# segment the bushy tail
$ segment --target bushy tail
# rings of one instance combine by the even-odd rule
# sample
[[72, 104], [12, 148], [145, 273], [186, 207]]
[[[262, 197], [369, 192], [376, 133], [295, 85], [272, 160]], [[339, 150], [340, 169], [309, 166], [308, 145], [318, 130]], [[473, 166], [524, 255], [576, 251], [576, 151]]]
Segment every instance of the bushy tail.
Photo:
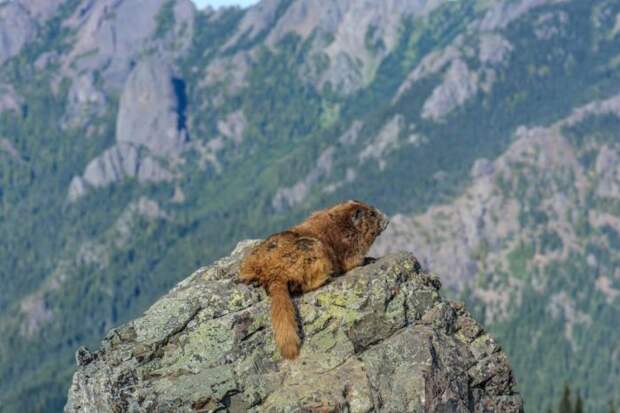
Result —
[[299, 353], [300, 341], [297, 331], [297, 321], [295, 315], [295, 310], [290, 295], [287, 284], [281, 282], [277, 282], [270, 285], [269, 291], [272, 299], [272, 325], [275, 341], [279, 349], [282, 356], [287, 359], [293, 359], [297, 357]]

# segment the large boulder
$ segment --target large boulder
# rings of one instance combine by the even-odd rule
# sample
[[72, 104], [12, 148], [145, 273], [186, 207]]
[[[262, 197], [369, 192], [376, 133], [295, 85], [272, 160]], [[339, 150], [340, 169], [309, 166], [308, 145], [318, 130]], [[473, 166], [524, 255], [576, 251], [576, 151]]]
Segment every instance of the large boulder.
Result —
[[143, 316], [111, 331], [104, 339], [101, 348], [93, 352], [81, 347], [76, 354], [77, 366], [64, 412], [141, 412], [248, 411], [289, 412], [293, 411], [404, 412], [522, 412], [522, 400], [515, 390], [515, 383], [508, 360], [498, 345], [467, 312], [462, 305], [444, 300], [439, 293], [439, 279], [422, 271], [416, 259], [410, 253], [395, 253], [336, 278], [326, 286], [295, 299], [302, 325], [303, 341], [300, 357], [292, 361], [282, 360], [273, 343], [270, 321], [270, 301], [261, 288], [240, 284], [238, 277], [239, 260], [254, 241], [241, 242], [230, 256], [197, 271], [154, 304]]
[[140, 62], [130, 74], [121, 97], [116, 130], [116, 138], [119, 143], [128, 143], [145, 146], [153, 153], [163, 156], [167, 156], [181, 151], [187, 138], [184, 120], [185, 114], [183, 90], [184, 85], [181, 80], [174, 79], [172, 69], [163, 61], [153, 58], [147, 58]]

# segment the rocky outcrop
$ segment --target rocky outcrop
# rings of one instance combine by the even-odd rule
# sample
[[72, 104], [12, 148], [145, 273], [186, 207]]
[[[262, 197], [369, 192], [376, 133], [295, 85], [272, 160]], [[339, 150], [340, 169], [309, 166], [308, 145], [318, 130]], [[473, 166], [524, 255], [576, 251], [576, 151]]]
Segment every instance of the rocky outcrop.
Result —
[[36, 30], [36, 25], [29, 15], [27, 9], [22, 6], [19, 2], [6, 2], [0, 4], [0, 65], [17, 54], [25, 43], [32, 39]]
[[474, 24], [482, 31], [491, 31], [505, 28], [514, 21], [531, 10], [535, 8], [554, 3], [560, 3], [566, 0], [517, 0], [519, 1], [507, 2], [498, 2], [491, 7], [486, 13], [482, 19]]
[[372, 141], [367, 143], [364, 148], [359, 154], [358, 158], [360, 162], [364, 162], [373, 159], [377, 161], [381, 170], [385, 169], [386, 163], [384, 158], [388, 153], [397, 149], [399, 144], [398, 141], [400, 133], [404, 126], [405, 121], [403, 115], [397, 114], [388, 121], [385, 124]]
[[136, 178], [140, 183], [170, 181], [175, 176], [161, 164], [159, 160], [151, 156], [143, 154], [137, 147], [130, 144], [120, 143], [107, 150], [88, 164], [83, 175], [74, 177], [69, 188], [68, 199], [73, 202], [87, 193], [89, 189], [105, 187], [113, 183], [122, 181], [127, 178]]
[[497, 79], [497, 69], [506, 66], [514, 48], [512, 44], [500, 34], [489, 32], [480, 32], [476, 37], [478, 67], [473, 69], [468, 62], [474, 58], [473, 51], [469, 48], [465, 36], [457, 36], [451, 44], [442, 49], [436, 50], [426, 55], [418, 65], [414, 67], [405, 80], [400, 86], [393, 100], [394, 104], [413, 87], [415, 83], [422, 79], [435, 75], [441, 75], [442, 80], [425, 102], [422, 111], [423, 118], [439, 121], [456, 109], [464, 105], [480, 92], [488, 93]]
[[[83, 0], [70, 18], [65, 21], [64, 26], [76, 31], [76, 41], [64, 61], [63, 71], [68, 74], [82, 73], [88, 71], [100, 70], [106, 85], [119, 90], [124, 84], [138, 56], [152, 41], [158, 30], [162, 30], [158, 18], [165, 10], [167, 0], [147, 0], [139, 2], [118, 0]], [[178, 39], [181, 44], [177, 51], [182, 51], [192, 34], [194, 7], [189, 0], [176, 0], [168, 18], [171, 24], [170, 30], [178, 34]], [[183, 35], [179, 34], [182, 26], [186, 28]]]
[[[614, 251], [615, 234], [620, 234], [620, 220], [612, 209], [594, 207], [590, 197], [597, 197], [612, 205], [620, 200], [620, 147], [615, 138], [597, 142], [603, 135], [586, 132], [589, 124], [600, 119], [617, 119], [620, 114], [620, 94], [604, 100], [594, 101], [575, 109], [570, 115], [547, 127], [518, 128], [511, 144], [504, 153], [494, 160], [478, 159], [471, 167], [471, 183], [463, 188], [463, 193], [447, 202], [435, 205], [420, 213], [394, 215], [391, 219], [392, 224], [376, 242], [371, 253], [381, 255], [403, 249], [415, 251], [425, 267], [445, 275], [444, 286], [457, 292], [474, 285], [470, 296], [485, 304], [485, 320], [489, 323], [514, 317], [514, 307], [521, 307], [523, 293], [529, 288], [542, 292], [548, 287], [542, 279], [531, 274], [544, 274], [558, 262], [571, 261], [577, 256], [588, 257], [588, 266], [595, 269], [601, 265], [588, 250], [594, 241]], [[586, 237], [581, 233], [584, 224], [600, 233]], [[608, 297], [610, 295], [603, 278], [598, 285]], [[520, 274], [504, 280], [500, 274]], [[566, 338], [573, 344], [573, 334], [566, 333]], [[524, 219], [529, 214], [537, 219]], [[583, 217], [577, 212], [588, 211]], [[526, 253], [523, 246], [532, 249]]]
[[239, 260], [253, 241], [239, 243], [232, 255], [194, 273], [157, 302], [141, 317], [110, 332], [96, 352], [81, 347], [76, 354], [77, 369], [70, 389], [65, 412], [122, 411], [148, 412], [169, 411], [287, 412], [292, 411], [409, 412], [521, 412], [522, 407], [508, 360], [498, 345], [467, 312], [462, 305], [441, 299], [438, 278], [422, 271], [416, 259], [408, 253], [392, 254], [337, 278], [326, 286], [296, 299], [304, 337], [300, 358], [291, 362], [281, 359], [272, 339], [268, 296], [259, 288], [238, 283]]
[[[71, 183], [68, 196], [70, 201], [74, 201], [88, 192], [89, 188], [103, 187], [135, 176], [139, 182], [159, 182], [172, 180], [174, 175], [161, 160], [174, 157], [186, 148], [187, 134], [185, 120], [185, 98], [184, 83], [179, 79], [175, 79], [171, 69], [166, 63], [154, 58], [147, 58], [136, 66], [129, 77], [121, 98], [116, 129], [116, 144], [88, 163], [83, 176], [75, 176]], [[93, 91], [84, 95], [69, 93], [70, 102], [83, 103], [80, 107], [84, 108], [84, 104], [104, 97]]]
[[513, 49], [513, 47], [510, 42], [500, 35], [495, 33], [485, 33], [480, 36], [479, 57], [479, 61], [483, 64], [502, 64]]
[[85, 72], [73, 80], [69, 89], [67, 97], [67, 107], [65, 117], [65, 122], [67, 126], [78, 126], [87, 124], [104, 113], [107, 100], [105, 93], [101, 90], [97, 88], [95, 77], [92, 72]]
[[56, 11], [64, 0], [15, 0], [11, 1], [0, 1], [0, 65], [19, 53], [25, 44], [34, 39], [39, 27], [43, 25]]
[[471, 71], [465, 61], [458, 58], [453, 60], [443, 77], [443, 82], [436, 88], [424, 104], [422, 111], [422, 117], [428, 119], [439, 120], [446, 115], [463, 104], [475, 95], [478, 91], [479, 77], [478, 73]]
[[63, 4], [64, 0], [15, 0], [16, 3], [18, 3], [27, 10], [29, 14], [40, 22], [42, 22], [52, 17], [59, 7]]
[[17, 150], [11, 142], [7, 139], [0, 137], [0, 153], [4, 153], [8, 154], [9, 157], [16, 161], [20, 162], [24, 162], [23, 159]]
[[313, 56], [321, 55], [328, 63], [327, 67], [318, 74], [310, 76], [315, 84], [320, 87], [329, 82], [339, 93], [346, 95], [354, 92], [369, 83], [373, 78], [380, 63], [396, 46], [403, 18], [424, 17], [444, 3], [440, 0], [420, 1], [409, 1], [389, 0], [381, 2], [381, 7], [374, 7], [373, 2], [350, 0], [322, 0], [318, 1], [302, 0], [288, 3], [280, 0], [267, 0], [250, 7], [240, 23], [235, 33], [226, 44], [225, 48], [231, 48], [257, 39], [264, 35], [269, 46], [273, 47], [292, 31], [304, 39], [313, 38]]
[[161, 155], [167, 155], [180, 152], [187, 138], [187, 133], [185, 127], [185, 94], [183, 81], [174, 79], [172, 70], [166, 63], [155, 58], [149, 58], [139, 63], [130, 74], [122, 94], [117, 121], [116, 138], [119, 143], [128, 143], [145, 146], [153, 153]]
[[10, 85], [4, 84], [6, 85], [0, 85], [0, 113], [8, 110], [17, 111], [19, 108], [21, 103], [20, 100], [21, 100], [17, 95], [13, 87]]
[[595, 170], [598, 176], [599, 180], [596, 190], [596, 194], [602, 197], [611, 199], [620, 197], [620, 149], [616, 149], [607, 145], [603, 145], [600, 150], [595, 162]]

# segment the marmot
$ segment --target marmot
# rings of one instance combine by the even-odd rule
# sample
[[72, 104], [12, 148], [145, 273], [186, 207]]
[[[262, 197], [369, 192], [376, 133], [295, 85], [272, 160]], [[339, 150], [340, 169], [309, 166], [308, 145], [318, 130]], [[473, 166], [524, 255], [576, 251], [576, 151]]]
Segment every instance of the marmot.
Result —
[[343, 273], [363, 264], [367, 252], [375, 239], [387, 226], [389, 222], [385, 215], [377, 209], [358, 201], [351, 200], [314, 213], [303, 222], [282, 232], [270, 236], [254, 248], [241, 262], [240, 275], [242, 281], [248, 283], [256, 281], [262, 285], [271, 297], [272, 303], [272, 327], [276, 343], [283, 357], [289, 359], [298, 357], [300, 342], [295, 312], [290, 294], [314, 290], [325, 284], [331, 276]]

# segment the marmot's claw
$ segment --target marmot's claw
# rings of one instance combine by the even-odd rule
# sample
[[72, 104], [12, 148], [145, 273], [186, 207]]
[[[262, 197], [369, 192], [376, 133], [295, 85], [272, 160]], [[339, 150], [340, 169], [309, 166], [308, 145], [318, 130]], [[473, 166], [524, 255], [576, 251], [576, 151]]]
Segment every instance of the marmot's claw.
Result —
[[368, 265], [373, 263], [377, 261], [379, 259], [372, 257], [365, 257], [362, 265]]

